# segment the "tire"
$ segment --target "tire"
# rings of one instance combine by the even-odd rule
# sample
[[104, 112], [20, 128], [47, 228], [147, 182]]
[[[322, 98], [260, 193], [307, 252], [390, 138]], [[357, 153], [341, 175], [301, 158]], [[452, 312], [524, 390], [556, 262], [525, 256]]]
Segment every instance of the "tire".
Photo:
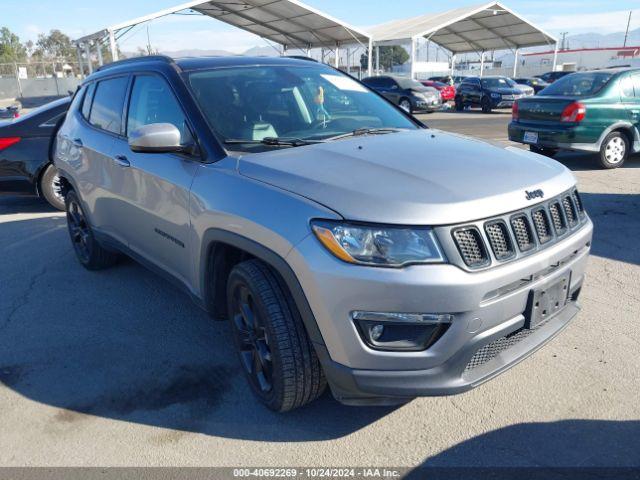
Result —
[[482, 111], [483, 113], [487, 114], [491, 113], [492, 109], [490, 99], [489, 101], [488, 97], [484, 97], [481, 101], [481, 105]]
[[412, 105], [410, 100], [405, 98], [402, 98], [399, 103], [399, 107], [406, 111], [406, 112], [411, 114], [413, 109], [412, 110]]
[[77, 258], [84, 268], [92, 271], [105, 269], [115, 264], [119, 260], [119, 255], [102, 247], [95, 238], [81, 205], [78, 196], [75, 191], [70, 190], [65, 197], [68, 231]]
[[454, 104], [455, 102], [455, 110], [459, 112], [462, 112], [464, 109], [464, 104], [461, 98], [459, 97], [455, 97]]
[[611, 132], [606, 136], [601, 145], [599, 157], [599, 162], [602, 168], [607, 169], [613, 169], [621, 167], [625, 162], [629, 154], [629, 142], [626, 136], [620, 132]]
[[61, 211], [65, 211], [65, 202], [57, 170], [55, 166], [50, 163], [45, 169], [40, 179], [39, 190], [43, 196], [51, 206]]
[[529, 145], [529, 148], [531, 152], [552, 158], [557, 154], [558, 150], [556, 149], [536, 146], [534, 145]]
[[299, 313], [290, 295], [277, 275], [263, 261], [252, 259], [236, 265], [231, 271], [227, 284], [227, 295], [228, 313], [232, 326], [234, 341], [244, 372], [253, 391], [262, 403], [274, 411], [285, 412], [302, 406], [314, 400], [322, 394], [326, 386], [326, 381], [318, 358], [304, 327]]

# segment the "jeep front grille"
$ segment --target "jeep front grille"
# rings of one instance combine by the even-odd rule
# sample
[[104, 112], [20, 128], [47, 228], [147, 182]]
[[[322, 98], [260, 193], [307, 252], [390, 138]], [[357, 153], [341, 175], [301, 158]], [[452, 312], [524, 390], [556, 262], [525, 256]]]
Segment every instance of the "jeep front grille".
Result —
[[453, 234], [454, 239], [464, 261], [468, 266], [473, 268], [482, 266], [486, 264], [490, 261], [480, 233], [477, 228], [473, 227], [463, 228], [454, 231]]
[[551, 240], [553, 235], [551, 230], [551, 226], [545, 209], [541, 208], [532, 212], [532, 217], [539, 242], [543, 244]]
[[495, 256], [499, 260], [503, 260], [512, 257], [515, 253], [511, 239], [505, 222], [500, 221], [485, 224], [485, 230], [491, 247]]
[[459, 254], [466, 266], [472, 269], [478, 269], [489, 266], [492, 262], [502, 263], [535, 252], [556, 242], [567, 233], [578, 229], [586, 220], [586, 214], [578, 192], [574, 189], [560, 196], [526, 209], [486, 220], [473, 222], [465, 226], [441, 227], [450, 231]]
[[529, 220], [525, 214], [520, 214], [512, 217], [511, 223], [519, 249], [523, 252], [527, 252], [535, 247], [535, 241], [533, 237]]

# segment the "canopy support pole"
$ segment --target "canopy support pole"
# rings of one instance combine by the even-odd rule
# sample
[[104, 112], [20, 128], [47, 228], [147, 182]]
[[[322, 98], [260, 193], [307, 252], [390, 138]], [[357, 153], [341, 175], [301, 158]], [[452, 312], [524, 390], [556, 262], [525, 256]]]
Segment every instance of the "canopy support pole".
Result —
[[96, 47], [98, 62], [99, 66], [103, 66], [104, 64], [104, 62], [102, 52], [101, 44], [98, 40], [96, 43]]
[[518, 64], [519, 58], [518, 60], [519, 52], [519, 48], [516, 48], [514, 54], [514, 62], [513, 73], [513, 77], [516, 77], [517, 75]]
[[340, 54], [339, 44], [336, 44], [335, 51], [335, 68], [337, 69], [339, 68]]
[[555, 46], [553, 60], [553, 64], [552, 71], [556, 71], [557, 64], [558, 50], [558, 43], [556, 40]]
[[112, 62], [118, 61], [118, 52], [116, 40], [115, 36], [115, 32], [113, 30], [109, 30], [109, 39], [112, 58]]
[[91, 51], [89, 42], [88, 42], [84, 44], [85, 49], [85, 53], [87, 58], [88, 70], [90, 76], [93, 72], [93, 68], [91, 60]]
[[347, 47], [346, 50], [346, 70], [347, 74], [350, 74], [350, 48]]
[[82, 59], [81, 44], [76, 43], [76, 49], [78, 65], [79, 75], [80, 73], [80, 78], [85, 78]]
[[412, 37], [411, 41], [410, 50], [410, 77], [412, 80], [415, 79], [415, 73], [416, 51], [416, 39]]
[[484, 72], [485, 52], [486, 51], [483, 51], [481, 53], [480, 72], [480, 76], [482, 79]]
[[457, 54], [453, 54], [451, 58], [451, 74], [449, 74], [453, 77], [455, 69], [456, 55]]
[[373, 62], [373, 41], [370, 37], [368, 47], [368, 67], [367, 65], [368, 71], [368, 76], [372, 76], [373, 74], [372, 70]]
[[375, 66], [376, 70], [376, 75], [379, 75], [380, 71], [380, 48], [378, 44], [376, 47], [376, 62]]

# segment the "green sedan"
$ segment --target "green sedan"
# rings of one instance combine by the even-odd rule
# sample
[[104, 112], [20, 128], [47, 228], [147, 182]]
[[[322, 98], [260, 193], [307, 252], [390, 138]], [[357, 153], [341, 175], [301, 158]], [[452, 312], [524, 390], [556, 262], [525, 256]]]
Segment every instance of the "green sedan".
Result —
[[600, 165], [604, 168], [610, 169], [622, 166], [631, 153], [640, 152], [640, 68], [619, 68], [575, 73], [559, 79], [534, 97], [520, 99], [513, 105], [513, 117], [509, 127], [509, 137], [511, 141], [528, 144], [533, 152], [551, 156], [560, 150], [581, 151], [598, 153]]

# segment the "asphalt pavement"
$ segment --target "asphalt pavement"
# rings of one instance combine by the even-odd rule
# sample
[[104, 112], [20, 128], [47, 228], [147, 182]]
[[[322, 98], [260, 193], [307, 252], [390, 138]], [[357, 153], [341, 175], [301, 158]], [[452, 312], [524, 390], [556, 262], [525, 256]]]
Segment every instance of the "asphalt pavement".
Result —
[[[594, 248], [581, 298], [584, 311], [562, 334], [530, 358], [494, 380], [470, 392], [452, 397], [418, 399], [398, 408], [358, 408], [341, 406], [328, 394], [307, 407], [285, 414], [272, 413], [254, 401], [232, 350], [228, 325], [213, 321], [171, 285], [131, 260], [103, 272], [87, 272], [76, 262], [66, 233], [64, 216], [36, 199], [0, 197], [0, 466], [418, 466], [640, 466], [640, 242], [640, 157], [633, 158], [623, 169], [602, 171], [591, 156], [568, 154], [558, 158], [576, 174], [586, 207], [595, 224]], [[504, 144], [508, 114], [467, 113], [436, 113], [420, 117], [430, 125]]]

